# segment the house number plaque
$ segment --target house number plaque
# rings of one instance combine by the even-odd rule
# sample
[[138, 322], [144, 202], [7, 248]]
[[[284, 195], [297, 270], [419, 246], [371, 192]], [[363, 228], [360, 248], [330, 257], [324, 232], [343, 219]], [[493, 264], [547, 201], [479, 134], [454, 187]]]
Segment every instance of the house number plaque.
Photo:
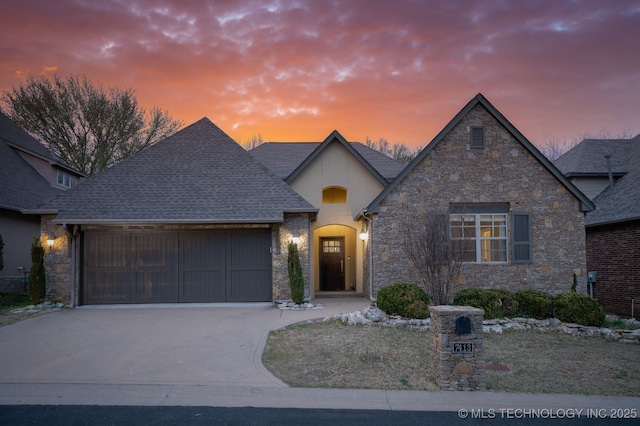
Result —
[[467, 342], [456, 342], [458, 343], [453, 343], [453, 348], [452, 353], [457, 354], [464, 354], [473, 353], [473, 343]]

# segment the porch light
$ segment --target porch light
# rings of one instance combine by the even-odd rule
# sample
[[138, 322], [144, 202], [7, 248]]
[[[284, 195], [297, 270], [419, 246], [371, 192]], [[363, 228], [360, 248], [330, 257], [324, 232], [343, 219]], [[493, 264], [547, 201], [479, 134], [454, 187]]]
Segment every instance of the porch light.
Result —
[[56, 240], [52, 238], [48, 238], [47, 241], [47, 245], [49, 248], [49, 249], [53, 248], [55, 241]]
[[297, 245], [299, 245], [301, 241], [301, 238], [297, 232], [294, 232], [294, 233], [289, 239], [290, 242], [293, 243]]
[[363, 241], [367, 240], [368, 236], [368, 233], [366, 232], [364, 228], [362, 228], [359, 234], [360, 239]]

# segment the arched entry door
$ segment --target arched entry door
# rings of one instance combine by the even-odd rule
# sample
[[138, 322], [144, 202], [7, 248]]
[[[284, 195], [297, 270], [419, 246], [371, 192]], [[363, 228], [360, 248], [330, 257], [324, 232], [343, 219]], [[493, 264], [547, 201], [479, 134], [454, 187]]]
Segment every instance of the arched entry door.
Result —
[[321, 237], [320, 242], [320, 291], [340, 291], [345, 289], [345, 242], [344, 237]]

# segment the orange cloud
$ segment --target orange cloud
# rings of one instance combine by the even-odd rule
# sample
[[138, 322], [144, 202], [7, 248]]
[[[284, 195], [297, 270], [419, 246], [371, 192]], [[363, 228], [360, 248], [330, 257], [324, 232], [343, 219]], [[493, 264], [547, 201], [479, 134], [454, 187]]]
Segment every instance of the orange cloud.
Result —
[[536, 2], [472, 2], [453, 0], [417, 3], [408, 0], [328, 2], [287, 0], [272, 2], [233, 1], [199, 2], [141, 0], [125, 3], [110, 1], [77, 3], [73, 1], [17, 0], [5, 4], [0, 22], [0, 91], [22, 82], [27, 73], [83, 74], [108, 86], [133, 87], [142, 105], [161, 107], [188, 124], [206, 115], [239, 142], [260, 133], [266, 140], [320, 141], [336, 128], [350, 140], [385, 138], [413, 146], [424, 145], [478, 92], [482, 92], [531, 140], [540, 144], [552, 138], [569, 138], [606, 127], [613, 133], [628, 129], [637, 132], [640, 97], [639, 59], [636, 43], [640, 38], [640, 9], [634, 1], [621, 0], [614, 2], [540, 0]]

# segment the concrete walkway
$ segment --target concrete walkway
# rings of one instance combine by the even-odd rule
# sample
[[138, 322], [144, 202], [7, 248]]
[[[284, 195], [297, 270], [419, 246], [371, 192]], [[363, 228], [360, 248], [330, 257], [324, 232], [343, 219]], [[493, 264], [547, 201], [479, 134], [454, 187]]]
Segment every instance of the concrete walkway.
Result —
[[471, 393], [290, 388], [265, 369], [261, 362], [261, 356], [269, 331], [297, 322], [365, 309], [369, 302], [361, 298], [315, 299], [324, 309], [301, 311], [279, 310], [272, 304], [153, 305], [84, 307], [59, 311], [0, 328], [0, 404], [162, 405], [342, 408], [445, 411], [482, 408], [599, 409], [640, 409], [640, 398], [626, 398], [516, 394], [476, 392]]

